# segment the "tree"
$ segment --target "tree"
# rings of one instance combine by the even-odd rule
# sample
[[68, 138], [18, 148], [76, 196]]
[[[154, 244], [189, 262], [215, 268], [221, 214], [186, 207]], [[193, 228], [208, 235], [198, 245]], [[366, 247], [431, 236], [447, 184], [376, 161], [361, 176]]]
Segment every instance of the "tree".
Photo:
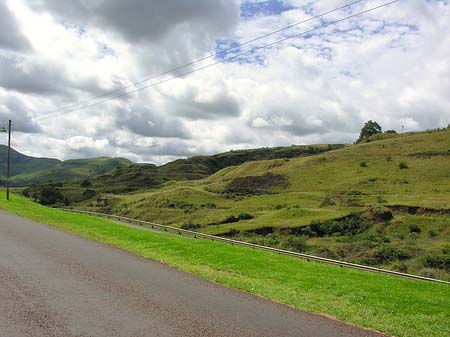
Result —
[[365, 140], [368, 140], [369, 137], [373, 135], [382, 133], [382, 129], [380, 125], [376, 122], [371, 120], [367, 121], [364, 126], [361, 130], [360, 135], [357, 141], [357, 143], [359, 143]]

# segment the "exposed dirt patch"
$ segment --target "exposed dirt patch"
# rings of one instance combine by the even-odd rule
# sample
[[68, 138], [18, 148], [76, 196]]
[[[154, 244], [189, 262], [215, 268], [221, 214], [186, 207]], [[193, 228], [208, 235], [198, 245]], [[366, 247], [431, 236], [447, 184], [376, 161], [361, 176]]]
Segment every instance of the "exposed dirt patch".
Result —
[[267, 194], [271, 193], [271, 189], [277, 187], [286, 187], [290, 184], [288, 179], [285, 175], [269, 173], [261, 176], [253, 176], [239, 177], [232, 180], [227, 186], [224, 191], [225, 194], [237, 195], [239, 196], [256, 195]]
[[450, 209], [439, 209], [422, 207], [418, 206], [398, 205], [390, 205], [392, 206], [387, 206], [391, 211], [396, 212], [407, 213], [413, 215], [449, 215], [450, 213]]

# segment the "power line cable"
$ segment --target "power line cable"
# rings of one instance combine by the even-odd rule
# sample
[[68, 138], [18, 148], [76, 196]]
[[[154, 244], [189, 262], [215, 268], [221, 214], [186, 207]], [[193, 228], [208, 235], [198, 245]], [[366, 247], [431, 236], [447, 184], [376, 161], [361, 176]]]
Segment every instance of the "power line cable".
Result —
[[249, 44], [297, 26], [322, 17], [332, 13], [346, 8], [367, 0], [357, 0], [329, 11], [325, 12], [304, 20], [300, 21], [258, 37], [236, 45], [236, 46], [211, 54], [166, 71], [143, 79], [137, 82], [132, 83], [128, 85], [85, 100], [66, 106], [56, 109], [45, 114], [51, 114], [73, 108], [77, 106], [91, 102], [95, 100], [109, 96], [138, 85], [182, 69], [195, 64], [220, 55], [225, 54]]
[[100, 101], [85, 105], [84, 106], [67, 111], [59, 112], [52, 114], [36, 116], [36, 119], [43, 119], [78, 111], [104, 103], [108, 101], [129, 95], [170, 81], [176, 79], [184, 77], [188, 75], [214, 66], [244, 56], [254, 53], [256, 51], [270, 47], [276, 44], [281, 43], [294, 38], [309, 34], [317, 30], [325, 28], [350, 19], [382, 8], [391, 5], [400, 1], [401, 0], [394, 0], [387, 3], [382, 4], [335, 21], [333, 21], [306, 31], [286, 37], [265, 45], [256, 47], [249, 51], [241, 53], [201, 67], [192, 70], [179, 75], [176, 75], [167, 79], [157, 82], [120, 94], [108, 98]]

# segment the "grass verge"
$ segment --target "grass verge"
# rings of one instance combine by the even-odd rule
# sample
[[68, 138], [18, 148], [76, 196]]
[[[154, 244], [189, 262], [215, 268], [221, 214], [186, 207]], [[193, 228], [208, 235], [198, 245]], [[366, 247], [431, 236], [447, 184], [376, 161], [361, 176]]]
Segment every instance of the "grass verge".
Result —
[[125, 226], [104, 219], [69, 213], [41, 206], [17, 195], [12, 195], [10, 202], [0, 199], [0, 208], [17, 215], [77, 234], [81, 236], [129, 251], [139, 255], [159, 261], [221, 284], [293, 306], [302, 310], [324, 314], [352, 324], [397, 336], [438, 337], [450, 335], [450, 286], [416, 281], [354, 270], [323, 264], [305, 261], [294, 258], [257, 250], [198, 239], [185, 238], [146, 231]]

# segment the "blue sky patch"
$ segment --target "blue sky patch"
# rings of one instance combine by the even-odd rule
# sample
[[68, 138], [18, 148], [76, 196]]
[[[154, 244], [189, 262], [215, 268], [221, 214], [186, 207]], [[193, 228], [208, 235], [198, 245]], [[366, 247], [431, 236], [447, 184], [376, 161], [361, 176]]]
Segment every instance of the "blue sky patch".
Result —
[[279, 15], [284, 12], [292, 9], [296, 8], [287, 4], [280, 0], [266, 0], [268, 1], [248, 2], [244, 2], [241, 6], [241, 17], [245, 18], [249, 18], [263, 15], [267, 16], [274, 15]]

